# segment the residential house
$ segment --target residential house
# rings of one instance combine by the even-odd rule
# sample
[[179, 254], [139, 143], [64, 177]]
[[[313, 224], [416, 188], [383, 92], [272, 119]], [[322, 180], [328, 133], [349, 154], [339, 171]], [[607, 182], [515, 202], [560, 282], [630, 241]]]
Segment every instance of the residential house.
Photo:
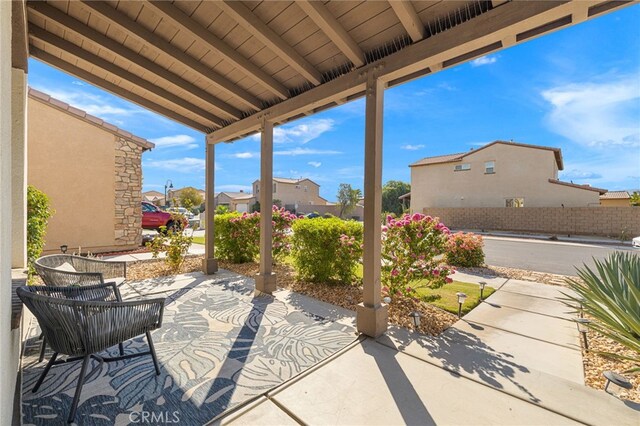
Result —
[[626, 191], [609, 191], [599, 196], [600, 202], [601, 207], [630, 207], [631, 195]]
[[252, 207], [256, 202], [256, 198], [253, 194], [242, 191], [236, 192], [221, 192], [215, 195], [214, 203], [216, 207], [220, 205], [228, 207], [230, 211], [236, 211], [241, 213], [250, 211]]
[[[319, 195], [320, 185], [307, 178], [294, 179], [273, 177], [273, 200], [280, 200], [283, 207], [290, 211], [303, 212], [313, 212], [312, 206], [323, 206], [327, 205], [328, 201]], [[253, 184], [254, 194], [259, 200], [259, 192], [260, 180], [256, 180]]]
[[428, 157], [411, 164], [411, 205], [413, 211], [422, 212], [425, 208], [446, 207], [576, 207], [599, 206], [599, 196], [607, 190], [558, 180], [558, 172], [563, 169], [562, 151], [558, 148], [503, 141], [495, 141], [477, 149], [462, 153]]
[[151, 143], [87, 113], [31, 88], [28, 93], [28, 183], [47, 194], [55, 211], [49, 222], [46, 237], [45, 253], [59, 252], [61, 245], [67, 245], [71, 253], [81, 247], [83, 252], [100, 252], [131, 249], [140, 246], [142, 234], [141, 191], [142, 177], [141, 154], [155, 146]]
[[147, 191], [142, 193], [142, 200], [153, 204], [157, 206], [164, 206], [165, 204], [165, 196], [164, 194], [157, 191], [151, 190], [152, 191]]

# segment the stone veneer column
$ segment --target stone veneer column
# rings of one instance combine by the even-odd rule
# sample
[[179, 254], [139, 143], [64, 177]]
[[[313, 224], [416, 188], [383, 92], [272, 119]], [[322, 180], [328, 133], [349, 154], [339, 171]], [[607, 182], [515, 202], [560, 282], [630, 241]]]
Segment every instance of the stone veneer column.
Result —
[[142, 221], [141, 204], [142, 198], [141, 194], [142, 182], [141, 158], [143, 150], [141, 146], [116, 136], [115, 147], [115, 209], [114, 234], [116, 245], [127, 246], [140, 246], [142, 239]]

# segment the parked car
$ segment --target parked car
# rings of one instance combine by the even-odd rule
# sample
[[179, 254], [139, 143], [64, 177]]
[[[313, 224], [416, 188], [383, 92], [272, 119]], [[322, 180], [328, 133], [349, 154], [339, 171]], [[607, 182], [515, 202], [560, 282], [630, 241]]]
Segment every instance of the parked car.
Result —
[[152, 204], [147, 202], [142, 202], [142, 227], [145, 229], [160, 230], [163, 225], [168, 229], [185, 229], [188, 225], [188, 221], [185, 216], [182, 223], [176, 223], [171, 213], [160, 210], [159, 208]]
[[632, 246], [636, 248], [640, 248], [640, 236], [639, 236], [632, 239]]
[[187, 209], [183, 207], [172, 207], [166, 210], [171, 213], [176, 213], [180, 214], [184, 216], [188, 219], [192, 219], [194, 216], [192, 212]]

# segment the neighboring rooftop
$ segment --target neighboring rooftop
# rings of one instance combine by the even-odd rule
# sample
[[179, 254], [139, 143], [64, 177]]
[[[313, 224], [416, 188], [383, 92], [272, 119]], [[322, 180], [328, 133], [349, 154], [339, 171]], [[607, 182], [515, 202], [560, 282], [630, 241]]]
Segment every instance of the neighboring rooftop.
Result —
[[29, 98], [43, 103], [76, 117], [89, 123], [97, 126], [107, 131], [134, 143], [140, 146], [145, 150], [153, 149], [156, 145], [143, 138], [136, 136], [131, 133], [121, 129], [95, 116], [89, 114], [84, 111], [74, 107], [66, 103], [52, 97], [47, 94], [29, 87]]
[[465, 157], [477, 153], [477, 152], [495, 145], [500, 144], [536, 149], [553, 151], [555, 156], [556, 161], [559, 171], [564, 169], [561, 148], [550, 147], [538, 145], [527, 144], [516, 142], [496, 140], [496, 141], [487, 144], [477, 149], [462, 153], [451, 154], [429, 157], [424, 158], [414, 163], [410, 164], [410, 167], [444, 163], [456, 162], [460, 161]]
[[565, 182], [560, 181], [556, 179], [549, 179], [548, 181], [551, 183], [571, 187], [588, 190], [598, 192], [601, 194], [603, 194], [607, 193], [607, 190], [601, 188], [593, 187], [587, 184], [583, 184], [583, 185]]
[[601, 195], [600, 194], [600, 199], [630, 199], [630, 194], [626, 191], [609, 191]]

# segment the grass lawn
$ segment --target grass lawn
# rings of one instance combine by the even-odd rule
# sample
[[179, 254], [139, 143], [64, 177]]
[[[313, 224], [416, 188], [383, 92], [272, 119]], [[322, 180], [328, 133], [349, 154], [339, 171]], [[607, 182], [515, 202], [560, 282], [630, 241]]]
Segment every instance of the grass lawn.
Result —
[[[423, 287], [417, 289], [418, 294], [427, 302], [435, 306], [457, 315], [458, 311], [458, 303], [456, 293], [461, 292], [466, 294], [467, 298], [462, 308], [463, 316], [469, 312], [479, 304], [480, 292], [479, 285], [465, 282], [454, 281], [438, 289], [431, 289]], [[493, 293], [495, 289], [486, 286], [483, 293], [484, 299]], [[439, 297], [434, 300], [433, 297]]]
[[198, 244], [204, 245], [205, 243], [205, 238], [200, 236], [197, 236], [193, 237], [193, 243]]

